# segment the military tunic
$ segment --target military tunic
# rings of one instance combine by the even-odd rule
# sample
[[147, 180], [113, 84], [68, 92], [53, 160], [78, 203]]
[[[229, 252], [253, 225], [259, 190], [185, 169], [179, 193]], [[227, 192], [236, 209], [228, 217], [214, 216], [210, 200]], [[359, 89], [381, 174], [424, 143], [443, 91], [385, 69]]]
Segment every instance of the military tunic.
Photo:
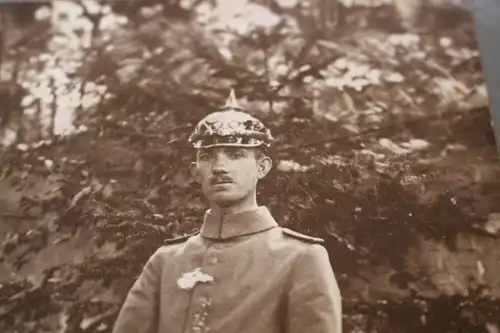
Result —
[[[266, 207], [255, 209], [224, 216], [223, 220], [208, 209], [200, 233], [158, 249], [147, 262], [141, 274], [131, 289], [115, 323], [113, 333], [319, 333], [341, 333], [341, 301], [339, 289], [325, 249], [317, 240], [280, 228]], [[199, 282], [191, 289], [185, 290], [178, 285], [178, 280], [184, 273], [193, 272], [198, 267], [203, 274], [213, 277], [213, 281]]]

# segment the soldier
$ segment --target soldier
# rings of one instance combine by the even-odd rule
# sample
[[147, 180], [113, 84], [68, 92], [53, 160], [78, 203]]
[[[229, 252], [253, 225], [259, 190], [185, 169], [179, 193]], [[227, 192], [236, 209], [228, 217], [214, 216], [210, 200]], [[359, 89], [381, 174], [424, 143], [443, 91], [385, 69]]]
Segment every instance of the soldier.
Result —
[[210, 204], [199, 233], [169, 240], [150, 257], [138, 279], [130, 290], [114, 326], [113, 333], [341, 333], [341, 296], [326, 250], [321, 244], [323, 240], [311, 237], [280, 227], [265, 206], [258, 206], [256, 202], [256, 188], [258, 180], [264, 178], [272, 168], [272, 161], [263, 151], [273, 140], [270, 131], [258, 120], [240, 109], [232, 91], [224, 108], [207, 116], [198, 123], [189, 139], [197, 151], [196, 162], [191, 163], [191, 171], [195, 180], [199, 183]]

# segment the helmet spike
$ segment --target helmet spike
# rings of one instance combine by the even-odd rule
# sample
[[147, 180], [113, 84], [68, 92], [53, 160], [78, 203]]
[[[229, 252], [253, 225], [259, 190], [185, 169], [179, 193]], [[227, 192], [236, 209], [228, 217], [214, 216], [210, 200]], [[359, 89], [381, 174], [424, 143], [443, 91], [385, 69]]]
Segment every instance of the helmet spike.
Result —
[[231, 89], [230, 93], [226, 101], [226, 103], [224, 107], [226, 109], [241, 109], [236, 99], [235, 93], [234, 89]]

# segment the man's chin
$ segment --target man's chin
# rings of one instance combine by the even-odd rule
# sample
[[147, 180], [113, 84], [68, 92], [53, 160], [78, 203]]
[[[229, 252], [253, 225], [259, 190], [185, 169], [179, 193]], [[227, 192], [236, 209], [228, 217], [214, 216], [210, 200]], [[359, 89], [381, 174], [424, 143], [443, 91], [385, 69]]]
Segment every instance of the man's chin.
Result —
[[239, 201], [240, 198], [230, 193], [217, 193], [212, 196], [211, 201], [215, 202], [217, 204], [223, 206], [227, 206]]

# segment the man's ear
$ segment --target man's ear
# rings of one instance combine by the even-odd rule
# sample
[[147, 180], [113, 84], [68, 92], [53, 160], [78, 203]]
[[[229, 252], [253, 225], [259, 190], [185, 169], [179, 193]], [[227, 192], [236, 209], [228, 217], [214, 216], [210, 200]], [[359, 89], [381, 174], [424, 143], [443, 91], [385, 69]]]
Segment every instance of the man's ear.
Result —
[[198, 166], [196, 162], [191, 162], [190, 167], [190, 171], [191, 175], [196, 182], [199, 183], [201, 182], [199, 173]]
[[267, 156], [262, 156], [264, 157], [259, 158], [258, 163], [258, 179], [262, 179], [269, 173], [272, 168], [272, 160], [271, 158]]

